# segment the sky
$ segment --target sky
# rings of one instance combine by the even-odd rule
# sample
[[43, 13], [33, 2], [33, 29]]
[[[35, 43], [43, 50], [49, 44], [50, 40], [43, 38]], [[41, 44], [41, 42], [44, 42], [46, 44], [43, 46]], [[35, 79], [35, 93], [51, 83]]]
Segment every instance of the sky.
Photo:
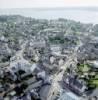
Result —
[[46, 7], [44, 8], [48, 7], [46, 8], [55, 7], [73, 7], [84, 6], [88, 6], [86, 7], [91, 6], [98, 6], [98, 0], [0, 0], [0, 8], [37, 8]]

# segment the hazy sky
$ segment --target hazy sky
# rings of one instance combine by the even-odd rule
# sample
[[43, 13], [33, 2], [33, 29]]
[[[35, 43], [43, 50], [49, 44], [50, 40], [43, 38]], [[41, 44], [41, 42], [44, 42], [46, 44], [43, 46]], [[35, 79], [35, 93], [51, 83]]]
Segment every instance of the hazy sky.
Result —
[[98, 6], [98, 0], [0, 0], [0, 8], [29, 8], [33, 7], [31, 8], [35, 7], [33, 8], [38, 7], [63, 7], [76, 6], [74, 7], [79, 6]]

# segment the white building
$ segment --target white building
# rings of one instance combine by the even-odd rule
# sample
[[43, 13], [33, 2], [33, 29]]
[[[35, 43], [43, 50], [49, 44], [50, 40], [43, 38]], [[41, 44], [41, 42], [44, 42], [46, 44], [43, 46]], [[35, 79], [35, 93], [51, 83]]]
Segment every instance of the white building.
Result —
[[98, 68], [98, 61], [96, 60], [92, 61], [88, 61], [88, 64], [95, 68]]
[[57, 55], [61, 54], [61, 47], [58, 45], [51, 45], [50, 47], [52, 54], [56, 54]]
[[31, 64], [19, 61], [16, 62], [11, 64], [10, 63], [10, 68], [14, 70], [14, 71], [23, 70], [26, 72], [33, 72], [37, 66], [35, 63], [31, 65]]

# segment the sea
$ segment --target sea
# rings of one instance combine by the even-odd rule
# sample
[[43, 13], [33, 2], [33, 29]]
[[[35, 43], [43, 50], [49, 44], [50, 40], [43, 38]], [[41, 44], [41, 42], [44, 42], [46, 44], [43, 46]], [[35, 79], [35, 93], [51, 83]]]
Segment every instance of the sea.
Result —
[[78, 22], [87, 23], [98, 24], [98, 8], [15, 8], [13, 9], [0, 9], [0, 15], [21, 15], [26, 17], [30, 17], [38, 19], [50, 19], [48, 20], [53, 19], [63, 18], [73, 20]]

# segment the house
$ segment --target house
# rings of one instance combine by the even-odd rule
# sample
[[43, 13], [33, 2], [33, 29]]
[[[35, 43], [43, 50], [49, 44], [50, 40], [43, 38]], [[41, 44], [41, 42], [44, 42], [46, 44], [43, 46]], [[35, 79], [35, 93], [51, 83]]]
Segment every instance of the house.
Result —
[[97, 57], [98, 53], [98, 43], [94, 43], [92, 41], [88, 42], [84, 44], [80, 47], [79, 47], [77, 55], [79, 55], [77, 57], [79, 61], [83, 60], [82, 61], [86, 59], [86, 60], [90, 59], [88, 60], [94, 60], [98, 59], [98, 55]]
[[16, 94], [17, 93], [13, 90], [11, 91], [6, 95], [15, 96]]
[[[32, 76], [32, 73], [30, 72], [25, 73], [23, 70], [21, 76], [20, 74], [21, 78], [22, 79], [26, 78], [24, 77]], [[21, 70], [20, 69], [20, 71], [21, 71]]]
[[0, 78], [3, 78], [4, 76], [4, 70], [0, 69]]
[[46, 75], [45, 71], [42, 71], [37, 74], [37, 78], [42, 79], [44, 80], [46, 76]]
[[45, 85], [40, 89], [39, 93], [41, 100], [47, 100], [49, 95], [49, 92], [51, 88], [51, 85]]
[[51, 77], [47, 76], [44, 80], [44, 83], [42, 84], [47, 85], [51, 85], [52, 84], [52, 80]]
[[60, 59], [59, 62], [59, 66], [62, 66], [64, 64], [64, 60], [62, 59]]
[[85, 91], [87, 87], [86, 88], [85, 82], [81, 81], [83, 80], [78, 79], [74, 76], [71, 76], [70, 75], [66, 76], [66, 78], [64, 79], [64, 83], [65, 87], [66, 87], [74, 93], [79, 96], [83, 95], [83, 94]]
[[32, 99], [36, 100], [40, 100], [39, 97], [38, 91], [37, 93], [35, 89], [32, 89], [30, 92]]
[[96, 97], [94, 96], [98, 97], [98, 88], [96, 88], [92, 93], [90, 96], [91, 97]]
[[79, 97], [70, 91], [69, 91], [62, 93], [59, 98], [58, 100], [81, 100], [80, 97]]
[[52, 53], [52, 54], [56, 54], [57, 55], [61, 54], [62, 49], [60, 45], [50, 45], [50, 49]]
[[27, 62], [18, 61], [14, 63], [12, 63], [10, 64], [10, 68], [15, 72], [19, 71], [17, 70], [22, 70], [26, 72], [32, 72], [36, 69], [34, 68], [37, 68], [37, 65], [35, 63], [31, 65], [31, 64]]
[[33, 40], [35, 41], [30, 41], [29, 44], [29, 46], [35, 48], [33, 47], [42, 48], [46, 46], [46, 42], [43, 40]]
[[13, 100], [32, 100], [31, 97], [30, 93], [28, 93], [24, 94], [24, 95], [14, 99], [10, 99]]
[[98, 69], [98, 61], [96, 60], [92, 61], [88, 61], [88, 64], [93, 67], [93, 68]]
[[56, 59], [54, 56], [51, 56], [50, 59], [50, 64], [53, 64]]
[[29, 80], [24, 81], [25, 84], [29, 85], [37, 81], [35, 77], [31, 78], [27, 79]]
[[5, 43], [9, 41], [3, 36], [1, 36], [0, 39], [1, 42], [5, 42]]
[[31, 91], [33, 89], [41, 87], [43, 83], [42, 80], [39, 80], [39, 81], [32, 83], [34, 84], [29, 85], [25, 91], [26, 92]]

